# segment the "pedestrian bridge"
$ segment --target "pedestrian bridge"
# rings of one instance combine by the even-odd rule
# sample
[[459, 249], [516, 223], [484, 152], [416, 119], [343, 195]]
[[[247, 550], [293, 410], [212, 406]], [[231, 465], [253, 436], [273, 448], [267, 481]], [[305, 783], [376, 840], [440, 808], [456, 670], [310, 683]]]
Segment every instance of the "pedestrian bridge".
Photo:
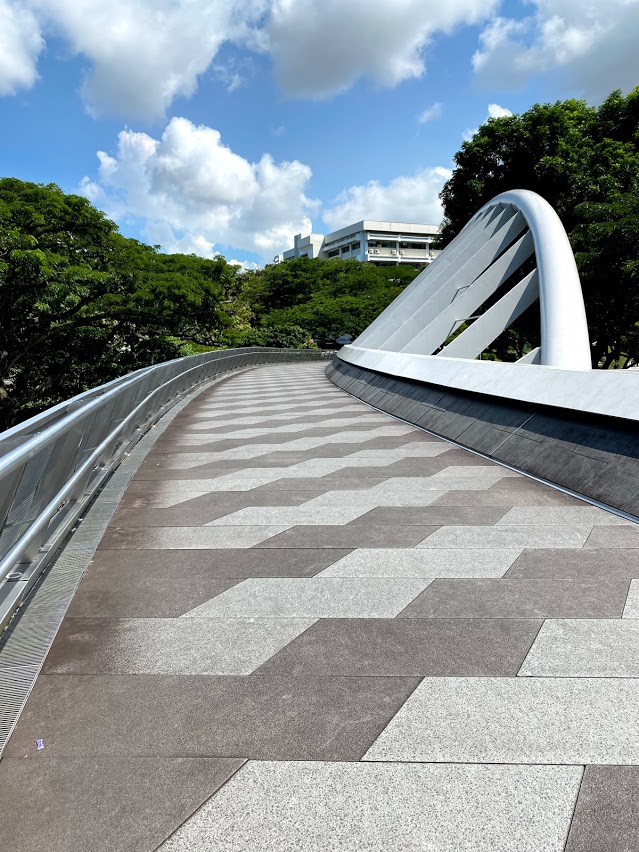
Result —
[[[0, 643], [0, 837], [13, 852], [116, 852], [278, 852], [282, 850], [544, 852], [626, 851], [639, 847], [639, 546], [635, 375], [600, 375], [583, 363], [563, 363], [581, 350], [579, 331], [567, 349], [546, 346], [518, 365], [476, 361], [472, 349], [513, 318], [502, 306], [450, 356], [437, 336], [477, 310], [469, 294], [458, 312], [449, 306], [493, 275], [499, 298], [519, 299], [502, 287], [512, 272], [536, 258], [537, 296], [546, 286], [529, 220], [513, 198], [485, 210], [442, 281], [459, 278], [418, 321], [429, 330], [428, 345], [414, 344], [414, 308], [438, 292], [434, 277], [445, 253], [427, 269], [383, 319], [328, 364], [315, 353], [248, 350], [199, 356], [144, 370], [36, 417], [1, 437], [0, 474], [4, 523], [0, 545], [0, 618], [6, 627]], [[500, 260], [521, 239], [531, 251], [523, 258]]]

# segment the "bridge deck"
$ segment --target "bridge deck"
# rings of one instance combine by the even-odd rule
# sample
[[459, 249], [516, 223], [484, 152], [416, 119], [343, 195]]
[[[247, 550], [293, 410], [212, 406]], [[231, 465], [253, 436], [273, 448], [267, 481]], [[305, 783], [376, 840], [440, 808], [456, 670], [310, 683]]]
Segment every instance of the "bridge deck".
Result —
[[161, 436], [128, 488], [60, 630], [0, 765], [0, 835], [14, 852], [75, 850], [268, 852], [341, 850], [521, 852], [635, 849], [639, 843], [636, 807], [639, 770], [639, 746], [639, 586], [639, 538], [632, 524], [380, 414], [332, 387], [319, 364], [257, 368], [213, 387], [196, 398]]

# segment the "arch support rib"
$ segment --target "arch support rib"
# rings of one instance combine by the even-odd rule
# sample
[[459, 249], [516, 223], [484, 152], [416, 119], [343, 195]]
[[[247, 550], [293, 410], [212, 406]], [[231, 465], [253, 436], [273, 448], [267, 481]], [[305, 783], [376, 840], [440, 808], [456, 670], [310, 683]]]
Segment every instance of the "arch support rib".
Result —
[[[591, 371], [591, 357], [586, 315], [578, 272], [568, 237], [556, 212], [542, 197], [528, 190], [514, 190], [495, 197], [477, 212], [456, 238], [349, 347], [364, 351], [435, 357], [475, 358], [530, 305], [539, 298], [541, 344], [533, 360], [519, 362], [570, 370]], [[433, 355], [467, 318], [476, 321], [437, 355]], [[495, 293], [500, 298], [498, 302], [483, 313], [482, 308]], [[504, 291], [526, 272], [527, 277], [504, 295]]]
[[520, 210], [527, 222], [534, 244], [537, 268], [539, 275], [539, 293], [541, 320], [541, 350], [539, 364], [574, 370], [591, 370], [591, 355], [586, 316], [579, 276], [571, 246], [564, 228], [556, 212], [548, 202], [536, 193], [526, 190], [514, 190], [499, 195], [477, 212], [478, 216], [497, 203], [510, 204]]

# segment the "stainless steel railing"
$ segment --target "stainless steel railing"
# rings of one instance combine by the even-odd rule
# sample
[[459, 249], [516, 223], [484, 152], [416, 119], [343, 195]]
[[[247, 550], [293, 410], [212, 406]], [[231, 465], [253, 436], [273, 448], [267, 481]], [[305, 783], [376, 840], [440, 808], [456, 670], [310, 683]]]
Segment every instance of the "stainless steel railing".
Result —
[[212, 352], [183, 358], [142, 369], [97, 388], [91, 389], [38, 415], [0, 435], [0, 630], [7, 623], [87, 506], [123, 456], [156, 421], [195, 386], [224, 372], [261, 363], [319, 359], [321, 354], [313, 351], [256, 348]]

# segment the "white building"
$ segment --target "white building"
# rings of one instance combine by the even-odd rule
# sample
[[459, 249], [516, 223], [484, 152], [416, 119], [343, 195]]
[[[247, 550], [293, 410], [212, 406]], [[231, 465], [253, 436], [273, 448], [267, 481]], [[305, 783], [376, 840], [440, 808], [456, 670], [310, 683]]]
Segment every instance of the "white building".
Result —
[[363, 220], [326, 235], [312, 234], [302, 237], [302, 234], [294, 236], [294, 247], [275, 257], [274, 262], [302, 257], [355, 259], [381, 265], [393, 265], [406, 263], [419, 266], [430, 263], [439, 252], [432, 248], [432, 244], [439, 231], [439, 226], [425, 224]]

